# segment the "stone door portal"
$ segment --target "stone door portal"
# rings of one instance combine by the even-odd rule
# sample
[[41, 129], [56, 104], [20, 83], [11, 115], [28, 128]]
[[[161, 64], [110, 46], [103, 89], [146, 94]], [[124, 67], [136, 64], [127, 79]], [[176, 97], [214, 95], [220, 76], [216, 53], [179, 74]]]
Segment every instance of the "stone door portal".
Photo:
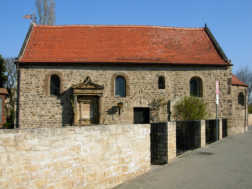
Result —
[[87, 77], [83, 82], [72, 86], [73, 91], [74, 103], [74, 125], [84, 126], [86, 125], [99, 124], [99, 109], [100, 104], [99, 102], [103, 94], [103, 91], [104, 87], [95, 83], [92, 82], [90, 77]]
[[78, 115], [79, 120], [78, 121], [79, 125], [85, 125], [98, 124], [99, 117], [98, 106], [98, 97], [84, 96], [80, 96], [78, 99], [78, 105], [79, 105], [78, 109], [79, 113], [78, 111], [79, 117]]

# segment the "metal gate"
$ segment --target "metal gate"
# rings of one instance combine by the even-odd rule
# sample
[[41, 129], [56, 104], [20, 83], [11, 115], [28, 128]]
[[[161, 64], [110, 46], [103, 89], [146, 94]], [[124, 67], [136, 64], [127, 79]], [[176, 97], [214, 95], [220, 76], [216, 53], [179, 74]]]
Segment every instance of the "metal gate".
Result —
[[214, 142], [217, 141], [216, 126], [217, 128], [216, 120], [206, 120], [206, 144], [209, 144]]
[[222, 136], [223, 138], [228, 136], [227, 129], [227, 119], [222, 119]]
[[167, 123], [163, 122], [165, 123], [152, 123], [151, 126], [151, 163], [154, 164], [165, 164], [168, 162], [168, 158], [167, 151], [168, 151], [167, 146]]
[[179, 155], [185, 152], [185, 151], [194, 149], [200, 147], [200, 124], [201, 126], [200, 121], [180, 121], [176, 122], [176, 145], [177, 155]]

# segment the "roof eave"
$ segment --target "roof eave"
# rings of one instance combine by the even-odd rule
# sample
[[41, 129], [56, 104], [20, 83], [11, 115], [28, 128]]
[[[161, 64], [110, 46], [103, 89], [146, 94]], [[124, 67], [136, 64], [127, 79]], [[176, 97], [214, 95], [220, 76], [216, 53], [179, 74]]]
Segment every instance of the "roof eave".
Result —
[[129, 64], [127, 65], [134, 64], [141, 64], [158, 65], [163, 65], [180, 66], [208, 66], [221, 67], [232, 66], [232, 64], [222, 63], [210, 64], [212, 63], [204, 63], [200, 64], [194, 63], [179, 63], [173, 62], [175, 63], [165, 62], [147, 62], [149, 61], [143, 62], [123, 62], [105, 62], [107, 61], [101, 62], [95, 62], [89, 61], [85, 62], [77, 61], [70, 62], [72, 61], [67, 62], [63, 62], [57, 61], [58, 62], [40, 61], [27, 61], [17, 60], [16, 63], [23, 64], [113, 64], [111, 65], [118, 64], [116, 65], [123, 64]]
[[207, 25], [205, 25], [204, 29], [208, 36], [212, 42], [214, 46], [218, 53], [224, 61], [230, 64], [231, 62], [232, 61], [228, 59], [224, 51], [221, 47], [217, 40], [216, 39], [211, 31]]
[[17, 58], [17, 62], [16, 60], [15, 63], [19, 63], [19, 61], [23, 56], [28, 43], [30, 38], [31, 32], [34, 26], [34, 23], [31, 23], [27, 33], [24, 41], [20, 50], [19, 54]]
[[244, 87], [248, 87], [248, 85], [244, 84], [232, 84], [232, 86], [237, 86]]

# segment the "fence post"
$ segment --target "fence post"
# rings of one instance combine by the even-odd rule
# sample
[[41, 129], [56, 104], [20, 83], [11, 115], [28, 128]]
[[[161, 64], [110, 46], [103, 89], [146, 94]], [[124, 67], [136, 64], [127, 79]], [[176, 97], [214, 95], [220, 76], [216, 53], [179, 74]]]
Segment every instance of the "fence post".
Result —
[[168, 126], [167, 133], [168, 137], [167, 138], [167, 146], [168, 150], [167, 148], [168, 163], [169, 163], [176, 158], [176, 122], [167, 122], [167, 128]]
[[222, 120], [223, 119], [219, 118], [219, 140], [222, 140], [222, 130], [223, 132], [222, 127]]
[[205, 147], [206, 145], [206, 120], [201, 120], [201, 125], [200, 130], [201, 138], [200, 136], [201, 140], [201, 146], [199, 147]]

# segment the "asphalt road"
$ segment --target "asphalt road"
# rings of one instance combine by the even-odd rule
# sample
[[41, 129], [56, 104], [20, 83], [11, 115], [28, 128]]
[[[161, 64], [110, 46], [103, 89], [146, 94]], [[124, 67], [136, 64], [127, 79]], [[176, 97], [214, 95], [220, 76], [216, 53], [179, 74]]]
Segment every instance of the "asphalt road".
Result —
[[205, 148], [198, 149], [194, 151], [188, 152], [170, 164], [163, 166], [153, 166], [150, 172], [133, 180], [118, 186], [117, 189], [252, 189], [252, 127], [250, 127], [248, 132], [244, 134], [228, 137], [215, 143], [209, 145]]

